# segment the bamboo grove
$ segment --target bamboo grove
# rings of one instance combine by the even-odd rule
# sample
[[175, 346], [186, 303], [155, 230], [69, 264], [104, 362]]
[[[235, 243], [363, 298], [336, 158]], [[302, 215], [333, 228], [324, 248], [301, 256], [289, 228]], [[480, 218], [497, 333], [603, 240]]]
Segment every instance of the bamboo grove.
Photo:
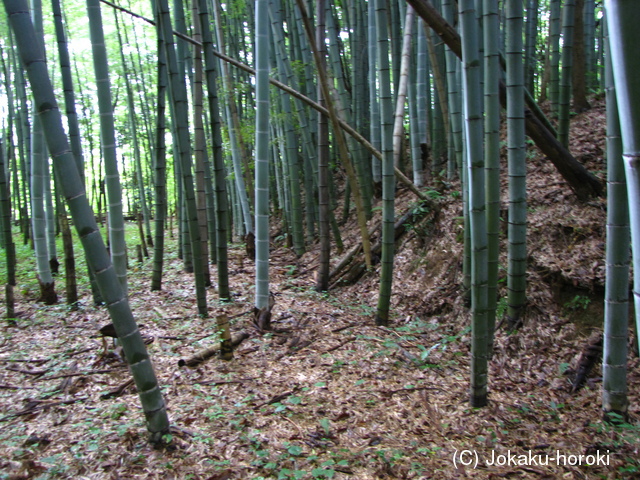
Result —
[[[375, 323], [388, 326], [393, 284], [397, 184], [407, 187], [430, 209], [438, 208], [423, 190], [432, 179], [461, 179], [465, 248], [461, 292], [468, 300], [472, 333], [470, 403], [479, 407], [488, 404], [488, 366], [496, 323], [500, 217], [500, 148], [501, 108], [506, 110], [508, 197], [508, 291], [506, 319], [509, 328], [517, 329], [527, 304], [527, 213], [526, 182], [527, 136], [555, 166], [581, 202], [604, 193], [604, 185], [567, 150], [571, 110], [588, 109], [587, 93], [606, 90], [608, 110], [608, 164], [607, 273], [603, 408], [626, 414], [626, 401], [627, 309], [630, 259], [640, 269], [637, 154], [638, 92], [636, 66], [633, 1], [555, 0], [258, 0], [126, 1], [88, 0], [79, 2], [4, 0], [5, 13], [0, 24], [2, 143], [0, 150], [0, 236], [7, 264], [6, 292], [7, 318], [12, 318], [15, 277], [14, 230], [18, 229], [23, 242], [33, 242], [43, 303], [59, 302], [54, 281], [58, 266], [55, 237], [59, 230], [65, 240], [66, 302], [76, 303], [69, 218], [83, 244], [95, 302], [107, 305], [136, 382], [152, 439], [157, 442], [170, 424], [151, 364], [127, 301], [125, 218], [138, 221], [143, 252], [154, 259], [150, 289], [161, 290], [166, 231], [175, 228], [184, 269], [194, 274], [197, 313], [208, 315], [206, 289], [215, 283], [221, 300], [231, 301], [227, 244], [240, 239], [256, 249], [255, 308], [266, 308], [269, 301], [269, 250], [271, 225], [279, 223], [290, 247], [299, 257], [319, 240], [318, 292], [330, 289], [332, 249], [343, 250], [340, 227], [351, 216], [357, 218], [363, 262], [369, 271], [381, 264]], [[369, 227], [376, 199], [381, 198], [381, 251], [373, 255]], [[640, 284], [636, 276], [634, 287], [636, 311], [640, 309]], [[551, 118], [544, 116], [537, 103], [550, 102]], [[98, 223], [107, 229], [107, 250]], [[210, 266], [216, 264], [217, 279], [211, 277]]]

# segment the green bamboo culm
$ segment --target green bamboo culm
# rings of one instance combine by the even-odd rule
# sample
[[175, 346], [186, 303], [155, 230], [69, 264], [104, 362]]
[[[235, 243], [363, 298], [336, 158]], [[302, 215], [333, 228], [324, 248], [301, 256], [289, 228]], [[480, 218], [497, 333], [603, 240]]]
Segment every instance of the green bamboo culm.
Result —
[[[456, 171], [460, 173], [462, 188], [463, 222], [463, 276], [462, 283], [465, 305], [469, 306], [471, 302], [470, 296], [471, 292], [471, 280], [470, 276], [471, 252], [469, 232], [468, 183], [466, 164], [467, 160], [464, 155], [462, 103], [461, 80], [461, 64], [454, 51], [450, 47], [445, 47], [446, 83], [449, 126], [445, 131], [449, 132], [450, 141], [449, 143], [453, 153], [448, 158], [447, 175], [451, 176]], [[454, 3], [450, 0], [442, 0], [441, 7], [443, 17], [449, 24], [454, 24], [457, 10]]]
[[[608, 46], [608, 39], [605, 35], [605, 70], [607, 117], [607, 162], [608, 202], [607, 213], [605, 307], [604, 315], [602, 407], [605, 416], [612, 412], [627, 416], [629, 403], [627, 395], [627, 371], [630, 255], [629, 244], [630, 240], [628, 196], [622, 152], [622, 143], [616, 94], [611, 63], [611, 56]], [[604, 21], [605, 34], [607, 25]]]
[[5, 252], [7, 275], [5, 289], [6, 319], [13, 319], [15, 315], [14, 304], [15, 304], [13, 291], [16, 284], [16, 261], [15, 246], [13, 240], [11, 229], [11, 199], [9, 185], [7, 181], [4, 153], [3, 139], [0, 137], [0, 239]]
[[[217, 62], [214, 56], [213, 37], [210, 26], [208, 7], [206, 0], [199, 0], [199, 19], [202, 29], [202, 36], [204, 51], [206, 81], [213, 146], [213, 158], [215, 203], [216, 209], [216, 253], [218, 277], [218, 290], [220, 299], [231, 300], [228, 269], [228, 245], [227, 240], [229, 217], [226, 171], [223, 157], [221, 124], [219, 99], [217, 94], [218, 76]], [[245, 228], [251, 228], [251, 223], [245, 223]], [[242, 185], [244, 189], [244, 181]]]
[[393, 132], [393, 153], [394, 165], [399, 168], [401, 163], [405, 132], [404, 122], [405, 112], [405, 105], [407, 97], [409, 78], [409, 72], [411, 57], [411, 48], [413, 33], [413, 26], [415, 14], [412, 6], [408, 6], [406, 10], [401, 58], [397, 87], [396, 102], [396, 108], [394, 117]]
[[472, 320], [472, 345], [470, 403], [472, 407], [481, 407], [487, 404], [488, 327], [487, 322], [487, 284], [488, 278], [487, 239], [484, 176], [482, 93], [480, 81], [479, 36], [476, 17], [475, 0], [462, 0], [459, 5], [462, 46], [463, 76], [466, 135], [466, 150], [468, 174], [470, 232], [471, 242], [471, 298]]
[[[370, 59], [367, 54], [367, 40], [368, 26], [366, 16], [368, 6], [363, 2], [352, 2], [350, 7], [356, 11], [350, 15], [350, 25], [346, 27], [352, 32], [350, 46], [350, 52], [362, 52], [362, 54], [351, 55], [351, 94], [352, 114], [355, 122], [354, 127], [359, 131], [368, 131], [370, 121], [370, 95], [367, 77], [370, 66]], [[354, 149], [354, 162], [358, 176], [362, 179], [361, 184], [363, 191], [363, 202], [366, 218], [371, 219], [372, 176], [368, 154], [362, 145], [355, 143], [352, 148]]]
[[549, 45], [550, 64], [549, 97], [552, 115], [552, 118], [557, 118], [560, 89], [560, 73], [559, 69], [560, 61], [560, 47], [561, 25], [561, 0], [550, 0], [549, 5], [550, 14], [549, 15], [549, 27], [550, 47]]
[[527, 210], [526, 201], [526, 148], [524, 106], [524, 73], [522, 53], [523, 49], [522, 35], [523, 23], [522, 3], [518, 1], [507, 1], [507, 36], [506, 40], [507, 74], [506, 80], [507, 96], [508, 158], [509, 194], [508, 230], [508, 308], [507, 315], [509, 327], [514, 328], [519, 324], [526, 299], [526, 274], [527, 264], [526, 231]]
[[561, 58], [562, 63], [558, 102], [558, 141], [567, 149], [569, 142], [570, 112], [573, 56], [574, 28], [574, 22], [575, 0], [566, 0], [562, 8], [562, 38], [563, 44]]
[[[32, 235], [37, 267], [37, 277], [40, 288], [40, 295], [39, 300], [47, 304], [53, 304], [57, 302], [53, 275], [49, 261], [50, 252], [47, 240], [47, 212], [45, 208], [46, 196], [49, 190], [46, 186], [49, 181], [47, 152], [41, 123], [34, 112], [35, 117], [32, 123], [31, 140], [31, 169], [30, 182], [32, 215], [31, 219], [32, 227]], [[40, 0], [36, 0], [32, 3], [35, 32], [37, 36], [36, 42], [43, 45], [42, 6]]]
[[174, 153], [177, 157], [176, 166], [180, 167], [180, 175], [179, 180], [183, 189], [184, 219], [189, 238], [184, 245], [190, 245], [193, 256], [193, 268], [195, 280], [197, 306], [199, 315], [206, 318], [208, 314], [204, 269], [201, 261], [202, 257], [201, 252], [202, 248], [200, 235], [193, 177], [189, 125], [188, 99], [184, 76], [179, 75], [181, 71], [173, 40], [173, 32], [167, 0], [151, 0], [157, 21], [157, 28], [163, 29], [163, 35], [168, 68], [170, 97], [174, 115], [175, 127], [174, 137], [175, 141]]
[[[381, 150], [380, 111], [380, 98], [378, 94], [377, 81], [377, 30], [375, 10], [375, 0], [368, 1], [368, 20], [367, 29], [368, 33], [367, 48], [369, 60], [369, 66], [368, 77], [369, 89], [370, 111], [369, 136], [373, 145], [377, 150]], [[381, 162], [379, 158], [372, 154], [371, 161], [371, 174], [373, 182], [378, 183], [381, 181]]]
[[[453, 141], [449, 142], [453, 148], [453, 154], [449, 156], [449, 160], [453, 160], [455, 166], [455, 170], [460, 171], [463, 162], [462, 158], [463, 152], [463, 131], [461, 105], [461, 94], [459, 82], [460, 62], [453, 51], [449, 48], [445, 46], [446, 84], [450, 132], [450, 136]], [[449, 23], [454, 24], [455, 20], [454, 3], [450, 0], [443, 0], [441, 6], [443, 16]]]
[[416, 37], [413, 41], [413, 50], [411, 54], [411, 61], [408, 86], [408, 98], [410, 126], [410, 134], [412, 177], [413, 183], [418, 187], [423, 187], [421, 140], [418, 116], [418, 94], [417, 90], [418, 76], [417, 46], [418, 42], [418, 36], [420, 36], [419, 23], [417, 27]]
[[[320, 244], [320, 251], [318, 273], [316, 283], [316, 291], [320, 292], [327, 291], [329, 286], [330, 260], [330, 233], [329, 164], [330, 149], [329, 144], [329, 118], [325, 115], [319, 113], [317, 124], [318, 128], [317, 132], [318, 200], [318, 229]], [[325, 0], [318, 0], [316, 4], [316, 20], [315, 45], [318, 50], [318, 69], [324, 72], [327, 68], [326, 27], [327, 10]], [[319, 83], [317, 87], [318, 100], [321, 105], [326, 106], [329, 101], [323, 94], [323, 85]]]
[[[637, 24], [637, 2], [630, 0], [606, 0], [605, 5], [613, 72], [622, 137], [623, 155], [627, 185], [634, 278], [633, 290], [636, 322], [636, 331], [640, 333], [640, 170], [640, 78], [637, 74], [640, 64], [640, 58], [637, 54], [637, 46], [640, 39], [640, 31]], [[637, 340], [640, 348], [640, 335], [636, 335]]]
[[491, 356], [496, 319], [500, 240], [500, 101], [499, 95], [500, 85], [500, 35], [498, 0], [484, 0], [483, 17], [484, 71], [485, 147], [485, 176], [487, 219], [488, 251], [488, 318], [489, 352]]
[[255, 307], [260, 309], [268, 306], [269, 296], [269, 68], [269, 29], [268, 0], [255, 0], [255, 19], [256, 31], [255, 44], [256, 52], [254, 56], [256, 76], [255, 84], [256, 96], [255, 166], [255, 200], [256, 288]]
[[158, 37], [157, 44], [158, 48], [157, 69], [156, 123], [156, 130], [154, 150], [155, 157], [153, 162], [154, 170], [154, 196], [155, 204], [153, 265], [151, 287], [152, 291], [161, 290], [162, 282], [164, 263], [164, 233], [166, 224], [167, 208], [166, 154], [166, 143], [165, 139], [166, 123], [166, 106], [167, 84], [168, 77], [166, 60], [166, 56], [162, 31], [158, 29]]
[[31, 138], [31, 175], [30, 179], [32, 222], [32, 233], [37, 269], [37, 277], [40, 288], [40, 296], [38, 300], [48, 305], [57, 303], [57, 295], [55, 291], [54, 280], [49, 262], [49, 250], [47, 242], [47, 232], [45, 204], [45, 182], [49, 182], [46, 147], [40, 119], [36, 117], [33, 121], [33, 128]]
[[380, 101], [382, 144], [381, 143], [383, 157], [382, 162], [382, 240], [381, 267], [379, 294], [375, 323], [379, 325], [387, 325], [389, 321], [390, 300], [392, 289], [393, 270], [395, 243], [394, 233], [395, 207], [394, 201], [395, 193], [395, 177], [393, 151], [393, 109], [391, 95], [391, 85], [389, 55], [389, 45], [387, 27], [387, 9], [384, 0], [376, 0], [376, 20], [378, 43], [377, 61], [378, 67], [378, 80], [380, 88]]
[[414, 182], [417, 186], [421, 186], [424, 181], [425, 173], [429, 173], [425, 169], [428, 158], [429, 140], [427, 133], [429, 130], [429, 121], [431, 105], [430, 84], [430, 80], [427, 49], [427, 40], [424, 21], [420, 18], [418, 22], [417, 57], [417, 102], [418, 106], [417, 110], [418, 118], [419, 137], [422, 156], [420, 165], [418, 168], [422, 169], [419, 181], [414, 175]]
[[92, 48], [93, 60], [100, 116], [100, 130], [101, 146], [105, 171], [105, 181], [108, 199], [109, 237], [109, 248], [116, 273], [126, 295], [127, 289], [127, 261], [121, 184], [118, 171], [112, 96], [110, 87], [108, 59], [106, 48], [99, 0], [86, 0]]
[[[209, 235], [207, 191], [211, 191], [211, 184], [208, 190], [205, 181], [206, 172], [209, 168], [209, 163], [204, 118], [203, 56], [201, 48], [196, 48], [192, 56], [193, 63], [191, 80], [192, 114], [194, 135], [193, 142], [195, 189], [197, 217], [201, 250], [200, 255], [204, 278], [205, 287], [211, 287], [211, 273], [209, 267], [210, 262], [209, 253]], [[193, 23], [192, 38], [202, 44], [201, 26], [199, 20], [199, 8], [196, 0], [191, 1]], [[216, 119], [211, 119], [213, 123]], [[222, 177], [226, 179], [226, 174]]]
[[539, 8], [539, 0], [527, 0], [526, 20], [525, 33], [526, 41], [524, 47], [524, 67], [525, 87], [531, 94], [535, 96], [535, 82], [537, 43]]
[[4, 0], [5, 8], [16, 39], [16, 43], [32, 89], [36, 111], [44, 128], [44, 133], [61, 191], [66, 199], [77, 231], [106, 304], [132, 373], [139, 395], [152, 442], [160, 442], [169, 429], [169, 421], [164, 400], [148, 354], [122, 287], [98, 229], [93, 211], [90, 206], [65, 132], [42, 50], [37, 41], [26, 0]]
[[584, 10], [585, 56], [585, 61], [587, 80], [587, 87], [588, 91], [594, 91], [598, 89], [598, 80], [599, 68], [595, 45], [596, 31], [596, 11], [595, 0], [585, 0], [584, 6]]
[[60, 0], [53, 0], [52, 5], [58, 48], [60, 68], [60, 74], [63, 86], [65, 102], [65, 115], [67, 119], [69, 135], [69, 139], [76, 163], [84, 183], [84, 163], [76, 104], [72, 78], [71, 62], [68, 50], [68, 44], [64, 30]]

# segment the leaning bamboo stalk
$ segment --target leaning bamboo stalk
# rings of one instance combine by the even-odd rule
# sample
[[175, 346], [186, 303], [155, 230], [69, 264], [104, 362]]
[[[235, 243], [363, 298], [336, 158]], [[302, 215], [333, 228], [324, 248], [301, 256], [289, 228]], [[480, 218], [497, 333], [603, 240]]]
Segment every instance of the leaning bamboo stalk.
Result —
[[44, 133], [57, 176], [60, 182], [60, 189], [66, 199], [76, 228], [86, 253], [87, 258], [108, 309], [118, 335], [138, 391], [151, 441], [158, 443], [169, 430], [169, 421], [164, 400], [147, 351], [134, 318], [125, 293], [106, 249], [89, 202], [62, 124], [62, 119], [48, 72], [42, 49], [36, 46], [36, 34], [30, 19], [28, 6], [26, 0], [5, 0], [4, 4], [31, 87], [36, 109], [44, 127]]
[[328, 115], [334, 127], [334, 134], [339, 153], [340, 158], [346, 170], [350, 181], [353, 194], [357, 209], [358, 222], [360, 229], [365, 256], [365, 260], [368, 267], [371, 267], [371, 250], [366, 223], [367, 222], [364, 210], [360, 186], [352, 162], [351, 162], [343, 131], [340, 127], [339, 117], [330, 89], [328, 76], [319, 53], [314, 35], [313, 28], [304, 4], [301, 0], [296, 0], [301, 13], [306, 33], [313, 52], [323, 97], [326, 102], [327, 106]]

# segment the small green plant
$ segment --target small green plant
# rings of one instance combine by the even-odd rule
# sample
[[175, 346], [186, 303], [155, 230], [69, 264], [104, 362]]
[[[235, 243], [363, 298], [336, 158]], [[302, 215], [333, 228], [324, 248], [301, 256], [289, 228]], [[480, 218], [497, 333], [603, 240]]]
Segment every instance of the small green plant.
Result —
[[564, 304], [564, 308], [569, 311], [575, 312], [581, 310], [586, 310], [590, 303], [591, 303], [591, 299], [587, 296], [583, 295], [575, 295], [574, 298]]
[[286, 268], [287, 269], [286, 274], [288, 276], [293, 276], [295, 273], [297, 269], [297, 266], [295, 265], [287, 265]]
[[294, 470], [287, 468], [283, 468], [278, 474], [278, 479], [303, 479], [307, 472], [303, 470]]
[[441, 345], [440, 343], [436, 343], [428, 348], [422, 345], [418, 345], [421, 351], [420, 354], [420, 359], [423, 361], [427, 360], [432, 351]]
[[503, 317], [507, 310], [508, 305], [508, 301], [506, 297], [501, 297], [498, 302], [496, 308], [496, 317], [497, 319], [501, 319]]
[[324, 431], [327, 436], [330, 436], [330, 422], [328, 418], [321, 418], [319, 422]]
[[[599, 433], [607, 433], [607, 439], [600, 444], [606, 448], [610, 448], [615, 451], [620, 450], [637, 445], [640, 441], [640, 424], [631, 424], [624, 416], [614, 412], [608, 412], [606, 415], [607, 420], [598, 424], [590, 424]], [[621, 474], [625, 474], [625, 478], [635, 478], [640, 471], [640, 460], [634, 457], [626, 457], [624, 466], [617, 468]]]
[[[432, 199], [437, 199], [442, 197], [442, 194], [436, 190], [430, 189], [425, 192], [426, 196]], [[426, 207], [419, 207], [417, 208], [421, 209], [416, 211], [421, 211], [421, 212], [426, 210]]]
[[291, 455], [296, 457], [301, 455], [303, 451], [301, 446], [295, 445], [287, 445], [287, 452]]
[[126, 404], [122, 403], [119, 403], [114, 405], [108, 415], [110, 418], [116, 420], [122, 417], [128, 410], [128, 408]]

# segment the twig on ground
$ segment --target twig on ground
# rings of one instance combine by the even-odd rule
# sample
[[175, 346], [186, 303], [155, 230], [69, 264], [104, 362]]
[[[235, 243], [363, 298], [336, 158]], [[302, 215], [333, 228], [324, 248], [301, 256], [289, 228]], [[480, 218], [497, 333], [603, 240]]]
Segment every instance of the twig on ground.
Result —
[[337, 345], [327, 349], [323, 352], [321, 353], [328, 353], [334, 351], [351, 342], [356, 340], [358, 338], [356, 337], [352, 337], [342, 342]]

